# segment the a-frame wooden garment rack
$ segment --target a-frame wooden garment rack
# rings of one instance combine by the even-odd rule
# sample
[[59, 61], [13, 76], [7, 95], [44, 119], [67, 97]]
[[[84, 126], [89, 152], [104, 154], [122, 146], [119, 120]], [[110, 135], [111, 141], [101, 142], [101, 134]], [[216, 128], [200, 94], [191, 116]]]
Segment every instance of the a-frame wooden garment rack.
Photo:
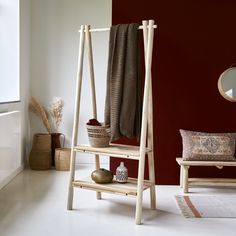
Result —
[[[145, 63], [145, 79], [143, 99], [143, 105], [140, 146], [139, 147], [127, 145], [110, 144], [110, 147], [100, 148], [96, 148], [89, 145], [80, 145], [78, 141], [79, 116], [80, 110], [81, 94], [83, 67], [83, 62], [85, 45], [85, 41], [87, 41], [87, 46], [92, 97], [93, 111], [93, 118], [97, 119], [97, 113], [95, 87], [91, 37], [91, 32], [107, 31], [111, 30], [109, 28], [99, 29], [90, 29], [90, 25], [82, 25], [80, 31], [80, 37], [78, 63], [76, 90], [73, 131], [70, 170], [70, 174], [67, 209], [72, 210], [74, 187], [89, 189], [97, 192], [97, 199], [101, 199], [101, 192], [105, 192], [136, 197], [136, 209], [135, 220], [136, 224], [140, 224], [141, 222], [143, 195], [143, 190], [150, 188], [150, 197], [151, 209], [156, 209], [155, 178], [153, 146], [153, 117], [152, 94], [151, 67], [152, 59], [154, 28], [157, 28], [152, 19], [148, 21], [143, 21], [141, 26], [138, 28], [143, 30]], [[88, 177], [82, 180], [75, 180], [75, 164], [76, 152], [80, 152], [94, 154], [95, 156], [96, 169], [100, 169], [99, 155], [111, 156], [121, 158], [138, 160], [138, 179], [129, 178], [127, 184], [120, 184], [115, 182], [108, 184], [99, 184], [95, 183]], [[144, 180], [145, 155], [148, 155], [149, 180]]]

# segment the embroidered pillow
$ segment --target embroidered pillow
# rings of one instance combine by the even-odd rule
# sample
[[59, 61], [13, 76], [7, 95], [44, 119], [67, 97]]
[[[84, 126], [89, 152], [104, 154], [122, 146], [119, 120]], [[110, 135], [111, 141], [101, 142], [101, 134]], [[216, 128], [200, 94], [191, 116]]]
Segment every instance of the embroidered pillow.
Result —
[[180, 132], [182, 137], [183, 147], [183, 160], [190, 160], [223, 161], [236, 161], [234, 156], [235, 150], [235, 145], [236, 133], [207, 133], [191, 131], [183, 130], [181, 128]]

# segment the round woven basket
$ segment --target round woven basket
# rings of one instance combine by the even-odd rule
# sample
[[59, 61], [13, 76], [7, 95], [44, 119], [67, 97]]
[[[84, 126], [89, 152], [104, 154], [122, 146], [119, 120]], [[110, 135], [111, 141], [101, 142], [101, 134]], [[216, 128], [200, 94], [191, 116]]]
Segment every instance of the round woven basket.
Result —
[[92, 147], [105, 147], [109, 146], [110, 138], [110, 129], [109, 125], [106, 125], [102, 124], [102, 126], [99, 126], [87, 125], [87, 130], [88, 134], [89, 142]]

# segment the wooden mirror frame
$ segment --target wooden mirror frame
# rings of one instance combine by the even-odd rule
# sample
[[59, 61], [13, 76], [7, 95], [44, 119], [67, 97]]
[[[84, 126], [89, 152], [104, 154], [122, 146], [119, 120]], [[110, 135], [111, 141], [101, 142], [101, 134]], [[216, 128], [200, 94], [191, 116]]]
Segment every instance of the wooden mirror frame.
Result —
[[222, 96], [223, 97], [227, 100], [231, 102], [236, 102], [236, 97], [235, 99], [227, 95], [223, 89], [222, 85], [222, 81], [224, 78], [224, 77], [229, 71], [234, 70], [235, 70], [235, 74], [236, 72], [236, 67], [232, 67], [227, 69], [220, 75], [220, 76], [218, 80], [218, 89], [219, 91]]

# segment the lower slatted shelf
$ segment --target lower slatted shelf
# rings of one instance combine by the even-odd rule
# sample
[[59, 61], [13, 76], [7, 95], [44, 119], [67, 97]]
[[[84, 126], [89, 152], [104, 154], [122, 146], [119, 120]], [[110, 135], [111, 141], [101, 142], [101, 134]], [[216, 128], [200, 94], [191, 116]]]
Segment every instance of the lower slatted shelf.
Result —
[[[128, 179], [127, 183], [119, 183], [114, 180], [113, 181], [112, 183], [104, 184], [97, 184], [89, 177], [86, 178], [81, 180], [76, 180], [72, 182], [73, 187], [77, 187], [87, 189], [101, 192], [105, 192], [109, 193], [125, 195], [130, 196], [136, 196], [137, 194], [137, 179], [133, 178], [128, 178]], [[143, 190], [150, 188], [153, 185], [150, 181], [144, 180]]]

